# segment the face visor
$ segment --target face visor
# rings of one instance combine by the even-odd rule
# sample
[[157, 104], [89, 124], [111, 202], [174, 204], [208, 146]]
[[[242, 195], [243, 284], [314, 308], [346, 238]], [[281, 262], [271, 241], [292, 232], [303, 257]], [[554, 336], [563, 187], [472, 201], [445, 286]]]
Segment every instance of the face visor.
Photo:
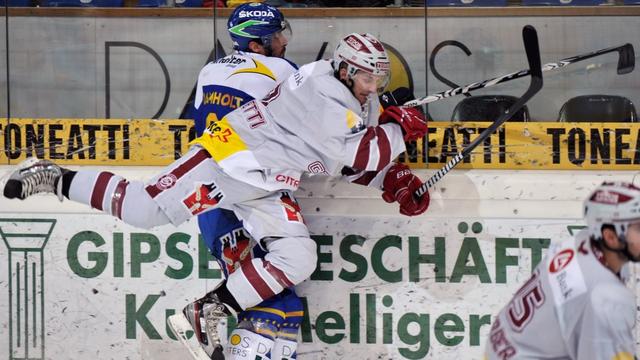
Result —
[[364, 89], [370, 90], [372, 94], [374, 92], [381, 94], [383, 90], [387, 85], [389, 81], [390, 76], [389, 72], [378, 75], [375, 75], [368, 72], [358, 70], [352, 78], [359, 88]]

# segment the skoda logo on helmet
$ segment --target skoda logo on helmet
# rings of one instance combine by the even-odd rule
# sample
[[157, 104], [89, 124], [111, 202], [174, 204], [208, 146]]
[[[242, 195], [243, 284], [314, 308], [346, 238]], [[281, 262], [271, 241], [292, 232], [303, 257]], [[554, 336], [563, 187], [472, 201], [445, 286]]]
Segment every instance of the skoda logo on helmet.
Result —
[[275, 14], [272, 11], [268, 10], [254, 10], [244, 11], [244, 10], [239, 12], [238, 16], [239, 18], [254, 17], [271, 17], [275, 18]]

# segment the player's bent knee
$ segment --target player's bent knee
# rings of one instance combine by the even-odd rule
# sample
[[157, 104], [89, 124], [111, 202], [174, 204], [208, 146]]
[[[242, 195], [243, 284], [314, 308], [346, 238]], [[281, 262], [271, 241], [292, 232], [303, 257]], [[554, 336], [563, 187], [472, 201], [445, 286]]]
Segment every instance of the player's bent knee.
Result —
[[265, 258], [272, 266], [283, 272], [291, 283], [295, 285], [305, 280], [312, 274], [315, 269], [317, 260], [316, 245], [314, 241], [310, 238], [304, 237], [288, 237], [274, 239], [266, 243], [268, 252]]

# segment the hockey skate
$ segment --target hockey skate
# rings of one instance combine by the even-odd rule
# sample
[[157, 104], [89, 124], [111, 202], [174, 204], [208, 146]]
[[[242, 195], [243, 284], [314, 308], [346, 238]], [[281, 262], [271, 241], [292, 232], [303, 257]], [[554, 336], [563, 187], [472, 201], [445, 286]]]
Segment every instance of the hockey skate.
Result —
[[[229, 315], [225, 305], [219, 301], [217, 295], [210, 293], [204, 297], [186, 306], [181, 313], [175, 314], [169, 317], [167, 321], [170, 329], [182, 344], [187, 348], [194, 359], [199, 360], [224, 360], [224, 356], [219, 333], [217, 329], [219, 322]], [[191, 331], [195, 334], [190, 338], [187, 337], [187, 331]]]
[[62, 181], [59, 181], [65, 170], [59, 166], [49, 161], [35, 158], [29, 158], [20, 163], [17, 168], [6, 178], [2, 182], [2, 187], [4, 196], [10, 199], [18, 198], [22, 200], [34, 194], [43, 192], [56, 194], [61, 202], [63, 198], [62, 191]]

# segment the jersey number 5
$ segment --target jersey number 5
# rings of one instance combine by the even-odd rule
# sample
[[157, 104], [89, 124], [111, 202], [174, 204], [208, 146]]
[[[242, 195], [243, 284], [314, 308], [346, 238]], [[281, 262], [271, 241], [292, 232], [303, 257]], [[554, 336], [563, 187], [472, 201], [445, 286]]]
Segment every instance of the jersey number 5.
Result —
[[533, 317], [536, 309], [542, 306], [545, 300], [544, 293], [542, 289], [538, 272], [535, 272], [532, 276], [518, 291], [510, 303], [508, 309], [508, 319], [511, 326], [514, 330], [519, 332], [522, 331]]

